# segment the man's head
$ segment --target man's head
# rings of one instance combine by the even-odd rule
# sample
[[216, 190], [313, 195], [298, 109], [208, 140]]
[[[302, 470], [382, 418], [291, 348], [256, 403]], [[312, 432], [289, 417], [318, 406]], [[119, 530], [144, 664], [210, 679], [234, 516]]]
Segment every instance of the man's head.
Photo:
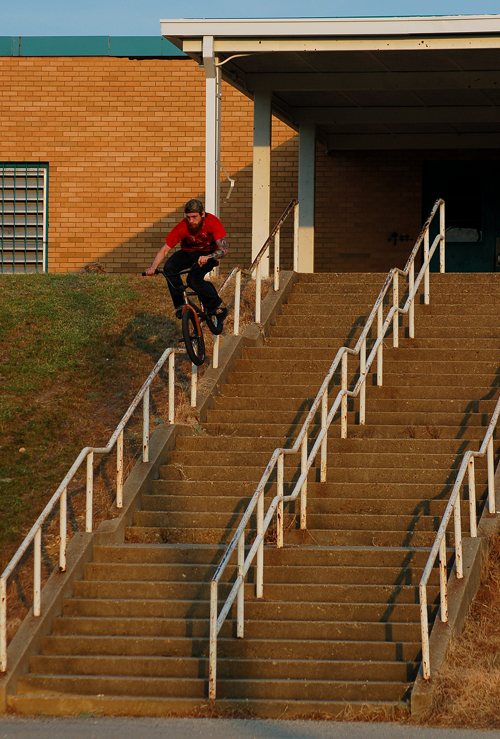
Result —
[[185, 217], [188, 223], [189, 230], [196, 230], [201, 226], [205, 213], [203, 203], [197, 199], [191, 199], [186, 204], [184, 209]]

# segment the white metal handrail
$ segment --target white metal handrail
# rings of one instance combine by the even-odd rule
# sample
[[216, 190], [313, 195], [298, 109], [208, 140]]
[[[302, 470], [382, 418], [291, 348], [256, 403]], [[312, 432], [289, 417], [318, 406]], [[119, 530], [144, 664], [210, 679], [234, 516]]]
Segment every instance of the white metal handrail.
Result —
[[493, 436], [500, 414], [500, 398], [497, 403], [479, 451], [468, 450], [464, 455], [444, 514], [419, 585], [419, 593], [421, 624], [423, 678], [427, 680], [431, 677], [429, 641], [429, 626], [427, 608], [427, 584], [436, 560], [439, 555], [440, 587], [440, 618], [443, 623], [448, 622], [448, 593], [446, 543], [446, 533], [452, 514], [454, 518], [454, 535], [455, 571], [457, 579], [463, 579], [462, 532], [460, 493], [465, 476], [468, 471], [469, 513], [469, 529], [471, 538], [477, 538], [477, 523], [475, 477], [475, 458], [487, 457], [488, 503], [488, 510], [490, 514], [496, 513], [495, 500]]
[[[393, 347], [399, 347], [399, 315], [409, 313], [409, 338], [415, 337], [414, 314], [415, 297], [423, 279], [424, 282], [424, 303], [428, 305], [430, 298], [429, 264], [436, 249], [440, 244], [440, 271], [445, 272], [445, 233], [444, 200], [438, 199], [415, 244], [404, 270], [391, 269], [354, 349], [341, 346], [325, 378], [293, 446], [289, 448], [277, 448], [273, 453], [254, 494], [211, 581], [209, 683], [209, 699], [216, 699], [217, 636], [235, 600], [237, 599], [237, 637], [242, 638], [244, 634], [244, 580], [252, 562], [256, 557], [256, 598], [263, 598], [264, 536], [276, 512], [277, 518], [277, 547], [283, 547], [283, 517], [284, 503], [293, 501], [300, 495], [300, 529], [306, 529], [307, 493], [307, 476], [319, 450], [320, 452], [320, 481], [326, 481], [328, 429], [340, 407], [341, 438], [347, 438], [347, 398], [360, 396], [359, 424], [365, 424], [366, 380], [373, 361], [377, 358], [377, 385], [382, 385], [383, 340], [391, 324], [393, 329]], [[219, 615], [218, 613], [218, 585], [233, 553], [237, 549], [236, 579]], [[284, 468], [285, 456], [300, 453], [300, 474], [291, 495], [284, 496]], [[352, 391], [348, 389], [348, 355], [359, 355], [359, 377]], [[264, 518], [264, 497], [265, 487], [276, 468], [277, 491]], [[341, 388], [328, 412], [328, 390], [330, 382], [340, 364], [341, 370]], [[257, 521], [256, 536], [245, 558], [245, 532], [255, 508]], [[308, 432], [315, 415], [321, 407], [321, 428], [310, 452], [308, 454]], [[399, 307], [398, 275], [408, 276], [408, 297], [403, 307]], [[430, 225], [439, 208], [440, 226], [438, 234], [429, 249], [429, 233]], [[367, 335], [376, 321], [377, 336], [368, 358], [366, 354]], [[383, 315], [383, 301], [392, 283], [393, 301], [384, 321]], [[414, 272], [415, 257], [423, 243], [422, 266], [416, 279]]]
[[42, 526], [59, 503], [60, 528], [59, 571], [64, 572], [66, 568], [67, 534], [67, 488], [86, 459], [86, 503], [85, 532], [92, 532], [94, 454], [108, 454], [116, 446], [116, 508], [123, 508], [123, 488], [124, 478], [123, 455], [123, 440], [125, 427], [141, 400], [143, 405], [142, 462], [149, 462], [149, 410], [150, 386], [168, 359], [168, 422], [173, 425], [175, 416], [174, 397], [174, 357], [177, 350], [168, 347], [163, 353], [124, 415], [105, 447], [86, 447], [82, 450], [52, 497], [47, 504], [21, 545], [0, 577], [0, 672], [7, 671], [7, 593], [8, 579], [13, 573], [32, 543], [34, 547], [34, 583], [33, 616], [41, 616], [42, 544]]
[[[175, 354], [183, 352], [169, 347], [163, 353], [124, 415], [105, 447], [85, 447], [80, 453], [63, 480], [0, 577], [0, 672], [7, 671], [7, 595], [8, 581], [31, 545], [34, 549], [34, 583], [33, 616], [41, 616], [42, 546], [42, 527], [59, 502], [60, 528], [59, 571], [64, 572], [66, 568], [67, 532], [67, 488], [86, 459], [86, 501], [85, 532], [92, 533], [94, 458], [94, 454], [108, 454], [116, 445], [116, 508], [123, 508], [123, 486], [124, 482], [123, 453], [124, 429], [142, 399], [143, 405], [143, 441], [142, 462], [149, 462], [149, 412], [150, 386], [168, 359], [168, 423], [173, 424], [175, 420], [175, 370], [174, 366]], [[295, 214], [294, 225], [294, 262], [298, 244], [298, 203], [293, 199], [279, 218], [271, 233], [247, 271], [235, 266], [223, 283], [218, 294], [223, 292], [234, 278], [235, 284], [234, 335], [240, 335], [241, 274], [251, 274], [257, 267], [256, 294], [256, 323], [261, 321], [260, 262], [269, 249], [273, 238], [275, 242], [274, 263], [274, 290], [279, 291], [279, 267], [280, 229], [293, 208]], [[191, 406], [197, 406], [197, 366], [192, 363], [191, 380]], [[214, 368], [218, 367], [219, 336], [214, 336], [214, 352], [212, 362]]]
[[[281, 228], [291, 212], [294, 212], [293, 260], [295, 265], [297, 260], [298, 246], [298, 214], [299, 204], [294, 198], [284, 210], [264, 244], [248, 269], [244, 270], [239, 267], [234, 267], [225, 279], [218, 291], [220, 295], [226, 290], [231, 282], [235, 280], [234, 314], [233, 335], [240, 335], [241, 279], [242, 274], [249, 275], [255, 274], [255, 322], [260, 324], [261, 320], [262, 293], [261, 284], [261, 261], [269, 251], [274, 239], [274, 268], [273, 291], [279, 291], [280, 258], [280, 236]], [[219, 367], [219, 357], [220, 335], [215, 335], [213, 353], [212, 364], [215, 369]], [[196, 407], [196, 377], [197, 369], [193, 364], [192, 375], [191, 406]]]

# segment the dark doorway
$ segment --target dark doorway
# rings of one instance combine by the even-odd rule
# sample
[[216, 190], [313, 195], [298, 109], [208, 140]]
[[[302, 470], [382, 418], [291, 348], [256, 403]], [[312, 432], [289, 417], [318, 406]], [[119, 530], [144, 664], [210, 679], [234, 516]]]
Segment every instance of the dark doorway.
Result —
[[[495, 213], [496, 209], [496, 182], [494, 162], [479, 162], [461, 161], [459, 162], [428, 162], [424, 164], [423, 191], [424, 219], [427, 217], [436, 199], [440, 197], [445, 200], [446, 253], [446, 272], [489, 272], [497, 270], [496, 235]], [[431, 271], [439, 271], [439, 249], [431, 261]], [[431, 231], [431, 243], [438, 231], [437, 223]]]

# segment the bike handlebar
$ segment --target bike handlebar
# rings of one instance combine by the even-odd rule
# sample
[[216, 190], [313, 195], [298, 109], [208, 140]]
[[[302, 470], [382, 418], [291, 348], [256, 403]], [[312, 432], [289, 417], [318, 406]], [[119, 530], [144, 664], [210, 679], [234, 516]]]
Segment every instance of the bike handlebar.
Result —
[[[176, 273], [171, 273], [168, 276], [182, 275], [190, 272], [190, 269], [186, 269]], [[160, 269], [160, 270], [156, 268], [154, 274], [155, 275], [159, 274], [163, 274], [166, 276], [163, 270]], [[147, 276], [147, 272], [142, 272], [142, 276]]]

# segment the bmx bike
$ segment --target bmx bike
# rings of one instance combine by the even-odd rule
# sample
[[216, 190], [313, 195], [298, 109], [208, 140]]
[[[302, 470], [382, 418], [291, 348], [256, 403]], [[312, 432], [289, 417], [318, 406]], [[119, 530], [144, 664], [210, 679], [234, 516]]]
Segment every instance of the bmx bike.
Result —
[[[183, 278], [183, 293], [184, 305], [182, 306], [181, 323], [183, 339], [187, 353], [194, 365], [201, 366], [205, 360], [206, 355], [205, 350], [205, 343], [203, 333], [203, 326], [204, 322], [215, 336], [221, 334], [223, 327], [223, 321], [227, 313], [227, 309], [223, 308], [222, 315], [212, 314], [208, 314], [204, 309], [201, 303], [199, 305], [191, 299], [194, 295], [197, 299], [197, 294], [193, 291], [189, 291]], [[187, 269], [171, 275], [172, 276], [176, 275], [181, 277], [191, 271]], [[169, 283], [172, 284], [163, 270], [156, 269], [154, 274], [163, 274]], [[142, 273], [144, 277], [146, 273]]]

